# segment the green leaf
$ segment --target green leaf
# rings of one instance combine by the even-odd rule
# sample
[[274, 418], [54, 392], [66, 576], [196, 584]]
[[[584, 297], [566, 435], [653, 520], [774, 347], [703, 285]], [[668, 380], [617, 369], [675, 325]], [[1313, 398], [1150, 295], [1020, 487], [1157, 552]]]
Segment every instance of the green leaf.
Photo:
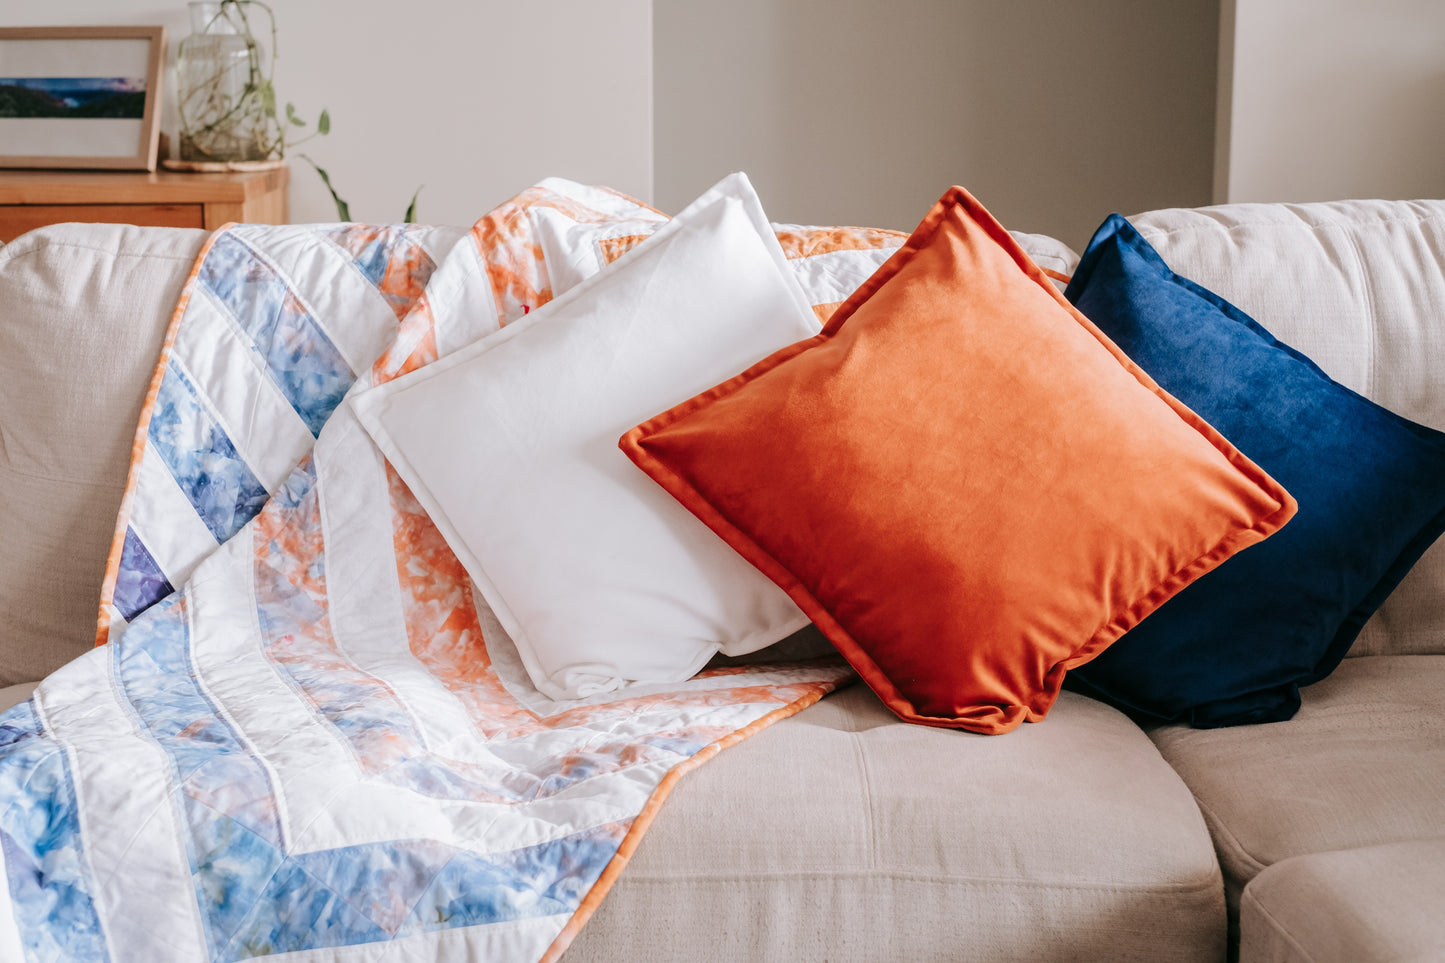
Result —
[[415, 218], [417, 199], [423, 184], [416, 189], [406, 210], [403, 221], [405, 223], [415, 223]]
[[333, 186], [328, 173], [306, 154], [299, 155], [315, 169], [330, 193], [338, 211], [339, 220], [347, 222], [351, 221], [348, 203], [341, 198]]
[[328, 134], [330, 130], [330, 119], [329, 110], [323, 109], [320, 114], [317, 121], [317, 133], [324, 135]]
[[273, 87], [269, 80], [264, 80], [258, 85], [258, 89], [264, 109], [267, 113], [274, 116], [276, 109], [276, 101], [275, 92]]
[[292, 124], [296, 126], [305, 126], [305, 122], [298, 117], [295, 112], [294, 106], [291, 102], [287, 102], [285, 106], [286, 119]]

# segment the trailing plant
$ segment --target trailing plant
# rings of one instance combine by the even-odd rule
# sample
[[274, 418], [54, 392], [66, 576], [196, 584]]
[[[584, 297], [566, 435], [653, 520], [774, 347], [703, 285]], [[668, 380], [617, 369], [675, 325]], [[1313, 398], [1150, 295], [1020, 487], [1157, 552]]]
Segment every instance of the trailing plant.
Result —
[[[327, 171], [318, 165], [312, 158], [305, 154], [298, 155], [309, 164], [317, 173], [330, 194], [336, 207], [339, 221], [351, 221], [349, 203], [341, 197], [335, 188]], [[404, 215], [402, 223], [415, 223], [417, 200], [423, 185], [418, 187], [412, 196]]]

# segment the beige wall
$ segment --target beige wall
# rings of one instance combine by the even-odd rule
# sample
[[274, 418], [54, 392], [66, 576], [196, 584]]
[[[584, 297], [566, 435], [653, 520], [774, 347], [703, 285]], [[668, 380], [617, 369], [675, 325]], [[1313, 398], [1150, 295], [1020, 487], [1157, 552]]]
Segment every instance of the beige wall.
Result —
[[[413, 189], [423, 183], [418, 217], [433, 223], [469, 224], [493, 205], [544, 176], [555, 174], [610, 185], [646, 199], [652, 194], [651, 91], [651, 0], [270, 0], [279, 21], [282, 48], [276, 75], [277, 93], [310, 120], [325, 106], [333, 117], [333, 133], [301, 148], [328, 169], [356, 219], [383, 222], [401, 219]], [[0, 0], [0, 22], [9, 25], [164, 24], [170, 32], [172, 65], [175, 45], [188, 31], [185, 0]], [[335, 220], [335, 209], [316, 175], [300, 161], [293, 166], [292, 220]], [[163, 126], [173, 134], [176, 124], [173, 107], [163, 115]], [[165, 93], [175, 91], [171, 75]]]
[[665, 210], [677, 208], [731, 169], [748, 170], [772, 218], [807, 223], [852, 223], [911, 229], [946, 187], [959, 182], [978, 196], [1008, 227], [1055, 234], [1080, 247], [1107, 213], [1209, 203], [1211, 190], [1218, 0], [729, 0], [654, 0], [656, 203]]
[[1302, 201], [1360, 197], [1402, 198], [1445, 197], [1445, 1], [1426, 0], [1224, 0], [1234, 28], [1223, 36], [1223, 63], [1233, 65], [1220, 114], [1220, 162], [1215, 197], [1221, 201]]
[[[277, 90], [309, 118], [329, 106], [334, 133], [303, 148], [329, 170], [358, 220], [399, 219], [414, 186], [424, 184], [418, 212], [425, 221], [466, 223], [504, 197], [550, 173], [607, 184], [674, 211], [733, 168], [748, 170], [774, 218], [807, 222], [875, 224], [909, 229], [947, 185], [964, 183], [1012, 227], [1058, 234], [1078, 246], [1107, 211], [1205, 203], [1209, 196], [1217, 0], [1075, 0], [728, 0], [409, 0], [274, 0], [283, 35]], [[152, 0], [1, 0], [8, 24], [164, 23], [175, 43], [187, 32], [183, 3]], [[334, 208], [315, 174], [298, 162], [293, 180], [293, 220], [334, 219]], [[173, 108], [162, 123], [175, 130]]]

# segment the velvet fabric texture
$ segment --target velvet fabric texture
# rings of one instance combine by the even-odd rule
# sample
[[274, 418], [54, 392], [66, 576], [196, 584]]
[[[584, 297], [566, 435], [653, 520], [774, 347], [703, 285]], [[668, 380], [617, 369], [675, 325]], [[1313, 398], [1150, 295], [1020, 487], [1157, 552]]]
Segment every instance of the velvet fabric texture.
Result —
[[1065, 670], [1090, 660], [1180, 588], [1283, 524], [1295, 509], [1288, 494], [1216, 432], [1160, 389], [1068, 304], [992, 217], [960, 187], [945, 195], [901, 249], [837, 311], [820, 335], [781, 350], [742, 374], [630, 431], [620, 444], [635, 463], [790, 595], [893, 711], [908, 721], [996, 734], [1042, 718], [1056, 699]]
[[1289, 490], [1299, 503], [1298, 515], [1275, 538], [1232, 559], [1181, 592], [1099, 658], [1070, 676], [1070, 685], [1119, 706], [1163, 721], [1187, 720], [1198, 728], [1286, 720], [1300, 707], [1299, 687], [1320, 680], [1335, 668], [1368, 618], [1445, 526], [1445, 435], [1402, 418], [1345, 388], [1226, 300], [1175, 274], [1124, 218], [1114, 214], [1097, 231], [1066, 290], [1066, 297], [1162, 386], [1208, 421]]

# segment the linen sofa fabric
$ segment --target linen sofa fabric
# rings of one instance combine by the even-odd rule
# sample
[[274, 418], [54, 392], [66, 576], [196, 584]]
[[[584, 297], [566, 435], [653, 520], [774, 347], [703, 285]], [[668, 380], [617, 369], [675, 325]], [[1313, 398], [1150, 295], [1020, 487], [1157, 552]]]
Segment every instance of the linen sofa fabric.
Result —
[[1239, 963], [1434, 963], [1445, 958], [1445, 930], [1439, 925], [1445, 884], [1445, 838], [1294, 857], [1265, 870], [1243, 891]]
[[851, 686], [719, 756], [680, 781], [603, 905], [568, 951], [567, 961], [822, 960], [839, 963], [891, 960], [1052, 960], [1219, 961], [1224, 953], [1224, 905], [1217, 863], [1193, 799], [1139, 730], [1117, 710], [1065, 691], [1044, 725], [1024, 727], [1002, 738], [899, 723], [864, 686]]
[[731, 175], [618, 260], [526, 317], [426, 368], [360, 396], [356, 406], [363, 423], [436, 523], [514, 642], [537, 690], [555, 699], [581, 698], [634, 682], [680, 682], [695, 674], [718, 650], [734, 656], [773, 644], [808, 621], [787, 596], [640, 474], [615, 447], [618, 435], [639, 420], [818, 330], [810, 305], [746, 177]]
[[1031, 259], [1061, 291], [1078, 265], [1080, 255], [1064, 242], [1046, 235], [1017, 231], [1009, 231], [1010, 235]]
[[124, 488], [135, 425], [172, 307], [207, 234], [199, 230], [155, 231], [117, 225], [62, 224], [31, 232], [0, 249], [0, 287], [7, 299], [0, 313], [0, 354], [6, 375], [0, 379], [0, 526], [6, 545], [0, 556], [0, 610], [7, 614], [0, 635], [0, 685], [38, 680], [91, 647], [107, 550]]
[[1113, 214], [1096, 233], [1066, 291], [1066, 296], [1163, 387], [1204, 418], [1288, 489], [1300, 508], [1286, 529], [1254, 550], [1235, 557], [1186, 588], [1099, 657], [1070, 676], [1071, 683], [1126, 708], [1167, 721], [1186, 718], [1199, 727], [1287, 720], [1299, 705], [1298, 687], [1319, 680], [1336, 666], [1370, 615], [1445, 527], [1445, 435], [1396, 415], [1331, 380], [1315, 365], [1226, 300], [1174, 272], [1124, 218]]
[[36, 687], [37, 683], [22, 683], [0, 688], [0, 713], [30, 698]]
[[900, 250], [838, 310], [820, 336], [786, 348], [744, 373], [629, 432], [620, 443], [638, 465], [793, 597], [890, 708], [909, 721], [998, 733], [1045, 717], [1067, 669], [1089, 660], [1190, 581], [1277, 529], [1295, 510], [1291, 497], [1208, 426], [1160, 390], [1068, 304], [989, 214], [959, 187], [944, 197]]
[[[1438, 430], [1445, 430], [1445, 393], [1440, 390], [1439, 374], [1445, 365], [1445, 204], [1445, 200], [1397, 202], [1365, 200], [1293, 205], [1244, 204], [1194, 210], [1163, 210], [1135, 216], [1130, 220], [1173, 270], [1219, 295], [1264, 324], [1275, 337], [1306, 355], [1336, 381], [1403, 417]], [[1348, 655], [1445, 653], [1445, 545], [1437, 542], [1416, 564], [1366, 624]]]
[[1232, 907], [1246, 884], [1268, 866], [1296, 856], [1429, 838], [1445, 833], [1445, 718], [1440, 711], [1440, 693], [1445, 690], [1445, 660], [1437, 656], [1379, 656], [1345, 660], [1328, 678], [1302, 690], [1302, 708], [1288, 723], [1206, 730], [1168, 724], [1149, 732], [1164, 757], [1192, 790], [1214, 838]]

